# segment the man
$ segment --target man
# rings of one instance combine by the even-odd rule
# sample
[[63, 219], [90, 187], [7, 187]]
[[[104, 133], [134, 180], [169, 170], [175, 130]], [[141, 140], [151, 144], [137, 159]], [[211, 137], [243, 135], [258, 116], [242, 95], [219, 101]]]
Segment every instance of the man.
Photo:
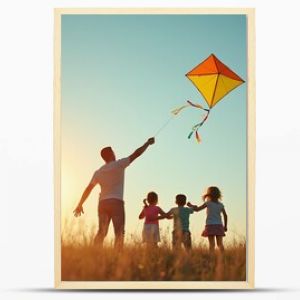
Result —
[[125, 168], [138, 157], [144, 153], [149, 146], [155, 143], [155, 139], [150, 137], [145, 144], [136, 150], [128, 157], [117, 160], [114, 152], [111, 147], [103, 148], [100, 153], [105, 162], [106, 163], [95, 172], [89, 184], [84, 191], [78, 205], [77, 206], [74, 211], [75, 218], [84, 213], [83, 208], [83, 204], [95, 186], [99, 184], [101, 188], [101, 192], [99, 196], [98, 214], [99, 220], [99, 227], [98, 232], [95, 238], [95, 243], [96, 243], [102, 246], [104, 238], [107, 234], [110, 222], [112, 220], [115, 236], [115, 247], [122, 247], [124, 240], [125, 216], [123, 195], [124, 185], [124, 178]]

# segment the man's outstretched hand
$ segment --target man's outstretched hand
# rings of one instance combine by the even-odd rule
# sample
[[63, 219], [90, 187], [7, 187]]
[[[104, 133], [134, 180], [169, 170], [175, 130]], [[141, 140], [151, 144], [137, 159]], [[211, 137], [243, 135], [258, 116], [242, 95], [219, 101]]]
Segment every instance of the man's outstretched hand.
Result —
[[82, 215], [80, 214], [84, 214], [84, 213], [82, 205], [78, 205], [73, 212], [75, 217], [78, 217]]
[[137, 158], [142, 155], [149, 146], [154, 144], [155, 142], [155, 138], [153, 137], [151, 138], [149, 138], [142, 146], [137, 149], [129, 156], [130, 160], [130, 162], [132, 162]]
[[155, 138], [153, 137], [151, 138], [149, 138], [147, 142], [149, 145], [153, 145], [155, 142]]

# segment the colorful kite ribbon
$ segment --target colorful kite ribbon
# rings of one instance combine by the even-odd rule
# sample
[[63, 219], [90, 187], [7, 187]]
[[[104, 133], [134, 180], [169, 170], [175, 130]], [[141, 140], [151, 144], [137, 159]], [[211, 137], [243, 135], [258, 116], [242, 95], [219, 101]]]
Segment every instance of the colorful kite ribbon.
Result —
[[205, 123], [208, 118], [210, 110], [209, 109], [205, 109], [207, 112], [203, 119], [200, 123], [197, 124], [192, 127], [192, 130], [188, 136], [189, 140], [193, 134], [194, 133], [195, 133], [195, 137], [199, 144], [201, 141], [201, 140], [200, 136], [198, 132], [198, 129]]
[[205, 108], [199, 104], [196, 104], [192, 102], [189, 100], [187, 100], [187, 104], [184, 105], [178, 108], [173, 110], [172, 113], [175, 115], [179, 114], [184, 108], [191, 106], [196, 108], [201, 109], [207, 112], [202, 121], [199, 123], [193, 126], [192, 129], [191, 133], [188, 136], [189, 140], [193, 134], [194, 132], [195, 134], [196, 140], [197, 140], [199, 144], [201, 141], [200, 134], [199, 136], [198, 130], [205, 122], [207, 120], [210, 110]]
[[199, 104], [192, 103], [190, 100], [187, 100], [187, 104], [184, 105], [171, 111], [171, 113], [175, 115], [179, 114], [179, 112], [180, 112], [185, 108], [191, 106], [197, 108], [206, 110]]

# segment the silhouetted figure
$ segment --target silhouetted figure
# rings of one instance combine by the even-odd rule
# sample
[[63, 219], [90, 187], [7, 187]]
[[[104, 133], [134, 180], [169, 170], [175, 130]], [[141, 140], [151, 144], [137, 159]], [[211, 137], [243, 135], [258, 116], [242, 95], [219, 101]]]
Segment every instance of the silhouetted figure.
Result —
[[[216, 187], [213, 186], [208, 188], [206, 194], [202, 196], [204, 204], [200, 206], [194, 205], [190, 203], [186, 204], [197, 212], [206, 208], [207, 215], [205, 228], [202, 234], [203, 237], [207, 237], [209, 242], [209, 250], [213, 255], [215, 248], [215, 239], [217, 244], [217, 245], [221, 252], [225, 251], [224, 250], [223, 239], [227, 230], [227, 221], [228, 217], [223, 204], [220, 201], [222, 196], [220, 190]], [[221, 214], [223, 214], [224, 220], [224, 226], [222, 222]]]
[[191, 234], [189, 230], [189, 217], [194, 211], [192, 208], [186, 207], [186, 196], [183, 194], [177, 194], [176, 197], [176, 201], [177, 207], [172, 208], [166, 215], [167, 218], [173, 217], [174, 221], [172, 236], [172, 245], [175, 250], [180, 248], [182, 243], [187, 251], [191, 249], [192, 245], [191, 238]]
[[122, 247], [124, 241], [125, 215], [123, 194], [124, 186], [124, 175], [126, 167], [137, 158], [144, 153], [149, 146], [155, 143], [155, 139], [150, 137], [145, 144], [136, 150], [128, 157], [117, 160], [114, 152], [111, 147], [103, 148], [100, 153], [105, 162], [106, 163], [95, 172], [89, 184], [84, 191], [78, 205], [73, 212], [76, 217], [84, 213], [83, 208], [83, 204], [95, 186], [99, 183], [101, 190], [99, 197], [98, 213], [99, 219], [99, 228], [96, 236], [94, 242], [99, 245], [102, 246], [104, 238], [107, 234], [110, 222], [111, 220], [114, 226], [115, 240], [115, 247]]
[[143, 228], [142, 237], [143, 242], [149, 247], [157, 247], [157, 243], [160, 242], [159, 223], [158, 215], [159, 216], [164, 216], [167, 214], [157, 205], [158, 201], [158, 195], [154, 192], [149, 192], [147, 196], [147, 199], [144, 199], [143, 204], [144, 202], [144, 207], [141, 212], [139, 216], [139, 219], [145, 219], [145, 220]]

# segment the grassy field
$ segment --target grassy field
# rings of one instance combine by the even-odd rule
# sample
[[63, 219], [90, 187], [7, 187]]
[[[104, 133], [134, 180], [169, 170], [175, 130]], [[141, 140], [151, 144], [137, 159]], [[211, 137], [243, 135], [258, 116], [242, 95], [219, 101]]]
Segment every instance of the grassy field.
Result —
[[182, 250], [175, 252], [171, 249], [166, 241], [162, 242], [159, 248], [155, 249], [147, 249], [138, 241], [133, 239], [128, 243], [126, 243], [122, 251], [116, 250], [112, 247], [108, 245], [101, 249], [93, 245], [91, 238], [84, 238], [80, 243], [73, 240], [62, 237], [62, 281], [177, 281], [246, 281], [246, 247], [245, 242], [233, 242], [226, 247], [224, 255], [221, 255], [217, 250], [215, 255], [210, 255], [206, 246], [198, 244], [189, 252]]

